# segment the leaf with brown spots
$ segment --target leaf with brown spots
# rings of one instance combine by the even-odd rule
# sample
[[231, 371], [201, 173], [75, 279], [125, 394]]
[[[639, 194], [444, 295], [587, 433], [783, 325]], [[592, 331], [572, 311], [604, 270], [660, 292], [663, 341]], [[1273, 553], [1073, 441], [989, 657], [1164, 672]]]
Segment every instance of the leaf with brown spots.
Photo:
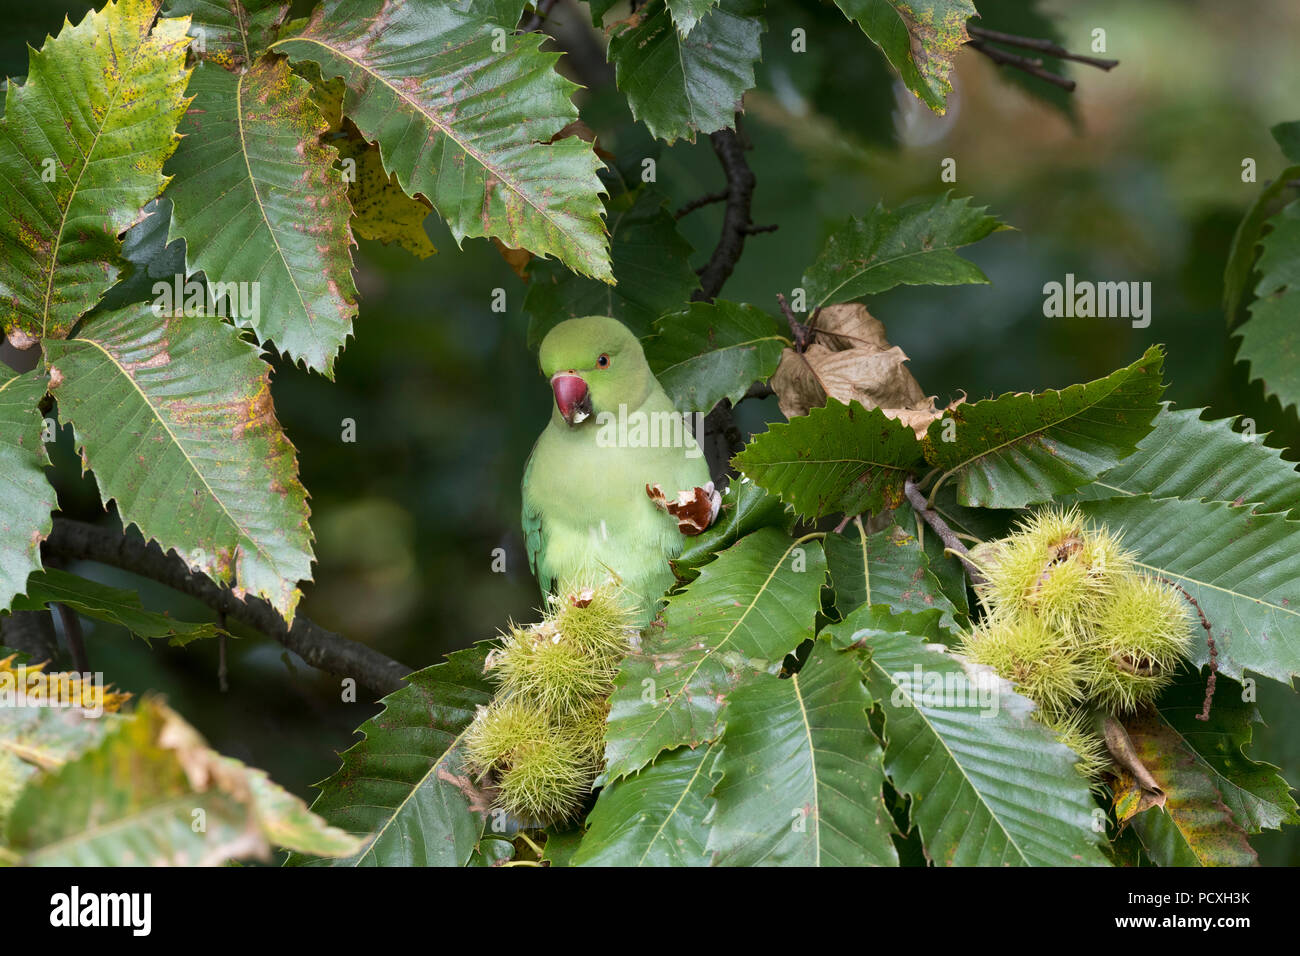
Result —
[[195, 38], [193, 49], [196, 57], [236, 72], [245, 70], [260, 57], [289, 12], [290, 4], [287, 0], [171, 0], [164, 14], [170, 17], [190, 16], [189, 35]]
[[315, 61], [325, 77], [342, 76], [347, 86], [343, 110], [368, 140], [378, 142], [385, 169], [393, 173], [408, 196], [423, 195], [444, 218], [458, 244], [466, 237], [496, 237], [508, 246], [558, 258], [572, 270], [609, 282], [612, 277], [599, 195], [604, 191], [596, 172], [602, 165], [590, 144], [574, 136], [548, 142], [579, 115], [570, 98], [577, 87], [554, 70], [559, 54], [540, 50], [544, 35], [505, 33], [505, 52], [494, 51], [494, 22], [450, 4], [391, 0], [325, 0], [300, 32], [276, 41], [271, 48], [297, 61]]
[[941, 115], [946, 109], [946, 96], [951, 90], [950, 74], [954, 58], [968, 38], [965, 21], [978, 14], [971, 0], [835, 0], [845, 16], [857, 23], [868, 37], [879, 46], [906, 86], [933, 110]]
[[0, 295], [0, 331], [17, 331], [29, 337], [63, 336], [114, 282], [120, 273], [120, 235], [143, 216], [142, 208], [163, 190], [162, 164], [177, 146], [176, 126], [186, 106], [186, 19], [154, 19], [163, 0], [114, 0], [75, 26], [66, 23], [58, 36], [30, 55], [29, 73], [23, 85], [9, 84], [0, 129]]
[[437, 252], [422, 224], [433, 208], [422, 196], [408, 197], [398, 183], [396, 176], [385, 171], [378, 146], [368, 142], [348, 123], [352, 135], [332, 140], [342, 162], [353, 162], [355, 178], [348, 185], [348, 197], [353, 210], [352, 226], [359, 237], [398, 245], [418, 258], [426, 258]]
[[237, 330], [215, 318], [158, 317], [149, 306], [139, 305], [95, 316], [80, 329], [77, 339], [46, 341], [47, 362], [63, 378], [54, 391], [62, 421], [71, 423], [85, 466], [92, 470], [104, 501], [115, 500], [124, 522], [138, 526], [144, 535], [177, 552], [197, 570], [220, 582], [235, 582], [242, 591], [265, 598], [290, 622], [299, 599], [298, 582], [310, 577], [312, 550], [305, 491], [299, 481], [296, 457], [277, 420], [271, 398], [269, 367]]
[[240, 293], [222, 300], [237, 324], [253, 329], [262, 343], [272, 342], [283, 354], [331, 377], [334, 360], [350, 334], [357, 307], [352, 273], [352, 238], [347, 184], [335, 166], [337, 151], [318, 140], [328, 127], [312, 98], [313, 86], [292, 73], [284, 60], [264, 61], [238, 76], [212, 67], [197, 71], [191, 85], [196, 97], [180, 129], [186, 136], [167, 169], [176, 176], [166, 194], [173, 202], [171, 238], [185, 238], [188, 271], [205, 273], [213, 299], [221, 300], [223, 287]]
[[19, 374], [0, 362], [0, 610], [7, 610], [15, 596], [26, 593], [28, 576], [41, 568], [40, 545], [52, 529], [51, 513], [56, 506], [55, 493], [42, 471], [50, 462], [42, 439], [43, 421], [37, 405], [46, 393], [47, 381], [35, 371]]
[[1114, 797], [1117, 816], [1134, 828], [1153, 861], [1163, 866], [1237, 866], [1257, 864], [1257, 858], [1215, 784], [1215, 774], [1178, 733], [1156, 711], [1148, 710], [1123, 722], [1137, 757], [1157, 781], [1164, 795], [1163, 806], [1143, 798], [1144, 792], [1130, 773], [1121, 770]]

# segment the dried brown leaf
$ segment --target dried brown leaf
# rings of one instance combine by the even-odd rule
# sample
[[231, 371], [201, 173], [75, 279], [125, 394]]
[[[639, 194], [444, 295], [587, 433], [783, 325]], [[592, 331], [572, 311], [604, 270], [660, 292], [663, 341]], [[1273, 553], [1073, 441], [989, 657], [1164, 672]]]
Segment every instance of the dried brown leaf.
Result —
[[906, 366], [907, 354], [887, 341], [884, 325], [858, 303], [827, 306], [816, 313], [810, 325], [811, 341], [803, 353], [787, 348], [770, 383], [787, 418], [806, 415], [811, 408], [823, 406], [830, 396], [844, 403], [857, 401], [867, 408], [880, 408], [885, 414], [913, 428], [919, 437], [946, 409], [936, 408], [934, 396], [927, 396]]

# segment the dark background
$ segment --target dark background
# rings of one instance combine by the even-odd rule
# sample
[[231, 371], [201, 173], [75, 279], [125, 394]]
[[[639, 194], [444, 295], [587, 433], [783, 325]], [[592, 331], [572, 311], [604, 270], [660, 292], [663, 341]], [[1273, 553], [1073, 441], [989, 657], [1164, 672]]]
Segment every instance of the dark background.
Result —
[[[874, 47], [832, 8], [806, 0], [771, 0], [758, 90], [747, 98], [744, 128], [757, 181], [753, 220], [780, 230], [752, 238], [722, 297], [776, 311], [775, 294], [793, 289], [829, 231], [849, 215], [952, 187], [1014, 226], [967, 250], [991, 278], [990, 286], [900, 289], [870, 301], [925, 389], [945, 400], [964, 391], [972, 398], [1084, 382], [1131, 362], [1151, 343], [1165, 343], [1167, 396], [1180, 407], [1210, 407], [1216, 417], [1246, 415], [1280, 447], [1300, 447], [1300, 426], [1235, 365], [1221, 305], [1223, 265], [1234, 228], [1264, 182], [1285, 165], [1267, 127], [1299, 117], [1300, 7], [1282, 0], [1244, 4], [1177, 2], [1043, 4], [1068, 48], [1088, 53], [1094, 27], [1107, 30], [1107, 55], [1122, 61], [1111, 73], [1077, 67], [1078, 90], [1070, 97], [1004, 76], [972, 49], [958, 55], [950, 112], [935, 117], [897, 91]], [[361, 311], [333, 382], [278, 363], [274, 385], [279, 417], [300, 454], [302, 478], [311, 495], [318, 564], [300, 613], [417, 668], [529, 615], [539, 599], [525, 562], [518, 525], [518, 482], [530, 445], [550, 414], [550, 396], [525, 345], [524, 285], [486, 240], [468, 240], [460, 251], [436, 215], [425, 225], [439, 253], [426, 261], [365, 240], [355, 254]], [[341, 703], [338, 679], [319, 674], [267, 639], [251, 633], [231, 644], [229, 693], [217, 691], [215, 644], [153, 648], [107, 626], [87, 622], [90, 660], [124, 690], [160, 690], [222, 751], [260, 766], [300, 795], [329, 773], [374, 705]], [[1071, 273], [1080, 279], [1151, 281], [1154, 306], [1151, 327], [1138, 331], [1119, 319], [1044, 319], [1042, 285]], [[0, 73], [25, 75], [27, 49], [90, 7], [84, 2], [1, 0]], [[1300, 779], [1300, 710], [1291, 691], [1262, 680], [1255, 754]], [[659, 149], [658, 184], [676, 206], [723, 185], [708, 139]], [[591, 90], [577, 95], [585, 119], [622, 163], [649, 146], [612, 90]], [[159, 587], [106, 568], [87, 568], [92, 577], [140, 590], [146, 605], [205, 620], [206, 610]], [[680, 221], [702, 264], [715, 244], [722, 212], [714, 205]], [[1265, 863], [1300, 862], [1295, 831], [1252, 838]], [[97, 502], [64, 453], [59, 478], [68, 506], [92, 514]], [[1020, 2], [984, 0], [986, 25], [1035, 27]], [[585, 13], [565, 0], [552, 16], [576, 29]], [[799, 25], [808, 31], [808, 53], [789, 53], [789, 30]], [[1240, 181], [1245, 157], [1257, 160], [1259, 184]], [[940, 183], [940, 162], [956, 159], [957, 183]], [[489, 309], [495, 288], [507, 290], [507, 314]], [[779, 415], [770, 403], [745, 413], [747, 422]], [[493, 548], [507, 551], [506, 573], [491, 571]], [[341, 442], [342, 421], [356, 421], [357, 442]], [[1029, 94], [1028, 88], [1053, 95], [1057, 107]]]

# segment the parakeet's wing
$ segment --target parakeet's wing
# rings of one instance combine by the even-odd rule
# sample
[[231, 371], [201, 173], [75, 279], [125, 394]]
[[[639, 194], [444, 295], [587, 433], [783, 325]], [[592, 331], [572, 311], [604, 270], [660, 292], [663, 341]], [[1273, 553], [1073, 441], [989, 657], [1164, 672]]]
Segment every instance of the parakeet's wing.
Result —
[[527, 461], [521, 485], [522, 513], [522, 527], [527, 555], [530, 569], [544, 592], [550, 591], [554, 585], [552, 580], [543, 580], [541, 555], [545, 546], [544, 518], [540, 507], [530, 491], [530, 477], [533, 469], [539, 437]]

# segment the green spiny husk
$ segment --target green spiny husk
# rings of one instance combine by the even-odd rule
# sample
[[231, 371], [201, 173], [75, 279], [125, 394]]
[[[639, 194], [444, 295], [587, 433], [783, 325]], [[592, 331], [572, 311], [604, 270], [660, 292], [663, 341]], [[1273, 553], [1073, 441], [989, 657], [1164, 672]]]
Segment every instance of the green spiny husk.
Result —
[[1191, 648], [1193, 620], [1181, 594], [1171, 585], [1140, 571], [1110, 529], [1089, 525], [1077, 509], [1048, 508], [1024, 518], [1010, 536], [975, 547], [970, 557], [986, 579], [976, 587], [985, 609], [984, 620], [963, 638], [962, 651], [972, 660], [991, 667], [1039, 706], [1040, 718], [1070, 742], [1081, 755], [1081, 772], [1093, 780], [1107, 764], [1101, 739], [1077, 718], [1083, 705], [1093, 705], [1113, 714], [1126, 713], [1157, 698]]
[[579, 813], [603, 764], [605, 723], [609, 708], [608, 699], [620, 661], [629, 649], [631, 611], [616, 582], [593, 588], [582, 588], [552, 600], [541, 621], [525, 628], [512, 624], [504, 634], [501, 647], [488, 656], [487, 669], [499, 686], [493, 701], [479, 712], [465, 735], [464, 752], [468, 766], [482, 778], [491, 775], [496, 791], [495, 806], [525, 824], [542, 826], [570, 819]]

